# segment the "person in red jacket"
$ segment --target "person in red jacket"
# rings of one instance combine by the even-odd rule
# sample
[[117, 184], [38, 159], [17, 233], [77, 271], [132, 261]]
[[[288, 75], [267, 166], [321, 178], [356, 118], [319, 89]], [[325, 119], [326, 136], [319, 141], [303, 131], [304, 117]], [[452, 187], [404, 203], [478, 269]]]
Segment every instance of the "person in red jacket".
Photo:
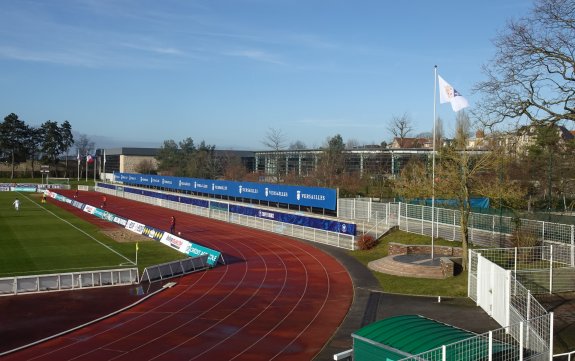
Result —
[[170, 232], [171, 234], [175, 234], [176, 220], [177, 219], [173, 216], [171, 217], [170, 226]]

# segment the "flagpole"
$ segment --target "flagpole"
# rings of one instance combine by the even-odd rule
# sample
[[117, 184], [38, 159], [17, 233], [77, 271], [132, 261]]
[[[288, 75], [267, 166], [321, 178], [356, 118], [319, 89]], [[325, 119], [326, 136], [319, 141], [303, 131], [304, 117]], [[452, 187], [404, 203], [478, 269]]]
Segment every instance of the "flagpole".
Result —
[[432, 193], [431, 216], [431, 258], [433, 261], [434, 255], [434, 246], [435, 224], [435, 175], [435, 167], [436, 145], [436, 109], [437, 87], [437, 65], [435, 65], [434, 70], [434, 95], [433, 118], [433, 138], [432, 167]]
[[97, 157], [95, 156], [93, 157], [94, 167], [94, 172], [93, 176], [94, 180], [94, 186], [96, 182], [96, 174], [97, 166], [96, 168], [97, 164]]
[[80, 159], [81, 161], [79, 151], [78, 149], [77, 158], [77, 180], [79, 183], [80, 173]]
[[106, 152], [104, 148], [103, 153], [103, 172], [102, 172], [104, 175], [104, 183], [105, 181], [106, 175], [105, 177], [106, 171], [105, 169], [106, 165]]
[[87, 184], [88, 176], [88, 172], [89, 168], [87, 154], [85, 157], [86, 166], [85, 169], [85, 181]]

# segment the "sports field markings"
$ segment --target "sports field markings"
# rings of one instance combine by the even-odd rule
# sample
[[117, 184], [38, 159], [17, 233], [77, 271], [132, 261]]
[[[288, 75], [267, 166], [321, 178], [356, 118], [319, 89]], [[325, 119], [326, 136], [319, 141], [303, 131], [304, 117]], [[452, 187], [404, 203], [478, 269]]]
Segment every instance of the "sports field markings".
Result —
[[[72, 227], [85, 235], [102, 246], [129, 262], [129, 264], [136, 265], [136, 263], [110, 247], [107, 245], [101, 242], [88, 233], [74, 225], [68, 221], [62, 218], [46, 208], [40, 205], [34, 200], [24, 194], [20, 193], [25, 198], [36, 206], [42, 209], [58, 219]], [[125, 263], [120, 264], [125, 266]]]

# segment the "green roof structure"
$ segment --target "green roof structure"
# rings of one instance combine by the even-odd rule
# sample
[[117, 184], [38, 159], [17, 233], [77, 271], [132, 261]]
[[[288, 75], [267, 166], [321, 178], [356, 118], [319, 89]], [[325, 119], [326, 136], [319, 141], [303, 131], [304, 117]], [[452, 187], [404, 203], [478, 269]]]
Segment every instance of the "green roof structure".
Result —
[[[364, 327], [352, 334], [353, 340], [353, 353], [354, 361], [381, 360], [398, 360], [461, 341], [478, 336], [477, 334], [418, 315], [402, 315], [381, 320]], [[467, 350], [466, 354], [475, 356], [471, 360], [480, 355], [484, 356], [488, 351], [487, 341], [473, 343], [474, 350]], [[497, 343], [494, 347], [498, 352], [509, 348], [509, 345]], [[456, 357], [459, 361], [462, 355]]]

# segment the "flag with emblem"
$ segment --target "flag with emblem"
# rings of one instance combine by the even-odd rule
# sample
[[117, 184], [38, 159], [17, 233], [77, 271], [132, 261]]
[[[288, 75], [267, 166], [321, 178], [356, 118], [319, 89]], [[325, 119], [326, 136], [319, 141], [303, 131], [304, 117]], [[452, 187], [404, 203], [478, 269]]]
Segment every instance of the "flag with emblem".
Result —
[[440, 76], [438, 74], [439, 87], [440, 99], [440, 103], [451, 103], [452, 108], [454, 112], [456, 112], [469, 106], [467, 99], [462, 96], [459, 92], [448, 83]]

